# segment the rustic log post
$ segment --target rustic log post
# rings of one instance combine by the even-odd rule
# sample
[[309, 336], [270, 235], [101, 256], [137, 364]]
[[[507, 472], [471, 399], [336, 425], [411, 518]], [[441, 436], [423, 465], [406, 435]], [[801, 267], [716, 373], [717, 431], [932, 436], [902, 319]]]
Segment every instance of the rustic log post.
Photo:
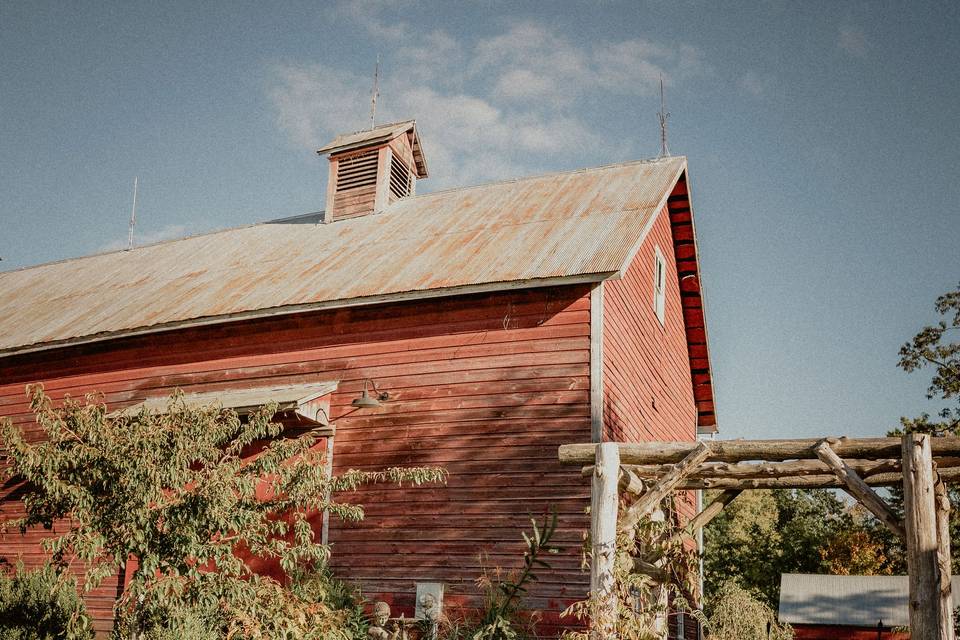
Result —
[[619, 524], [621, 530], [631, 530], [641, 518], [655, 510], [663, 499], [680, 484], [693, 469], [711, 455], [710, 447], [702, 442], [669, 472], [665, 475], [642, 496], [628, 508]]
[[618, 443], [601, 443], [596, 446], [596, 457], [591, 490], [591, 528], [592, 550], [591, 573], [591, 594], [595, 607], [591, 624], [591, 640], [615, 640], [618, 601], [615, 587], [614, 566], [615, 561], [619, 494], [618, 490], [620, 466]]
[[941, 625], [941, 640], [956, 640], [953, 625], [952, 566], [952, 557], [949, 519], [951, 508], [946, 486], [943, 481], [937, 477], [934, 488], [937, 526], [938, 558], [940, 577], [938, 598], [941, 619], [947, 623]]
[[844, 486], [851, 496], [858, 500], [872, 513], [891, 531], [901, 539], [905, 537], [906, 533], [902, 523], [885, 502], [865, 483], [863, 479], [833, 451], [825, 440], [815, 447], [815, 452], [818, 458], [831, 469]]
[[940, 586], [934, 482], [930, 438], [926, 434], [910, 433], [902, 436], [904, 500], [907, 559], [909, 578], [909, 613], [911, 637], [921, 640], [943, 640], [948, 637], [944, 628], [950, 621], [941, 620], [939, 592]]

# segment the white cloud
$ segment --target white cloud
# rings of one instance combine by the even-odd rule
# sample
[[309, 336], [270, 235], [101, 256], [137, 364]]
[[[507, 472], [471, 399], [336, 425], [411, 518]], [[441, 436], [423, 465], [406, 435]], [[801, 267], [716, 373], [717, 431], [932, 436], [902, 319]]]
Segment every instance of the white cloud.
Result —
[[[622, 149], [623, 141], [602, 138], [594, 123], [579, 115], [578, 104], [599, 94], [654, 96], [661, 73], [668, 84], [702, 70], [698, 50], [688, 46], [666, 46], [645, 40], [601, 41], [580, 47], [553, 30], [533, 22], [516, 23], [503, 32], [469, 42], [459, 41], [440, 29], [419, 34], [410, 23], [381, 19], [380, 5], [361, 3], [342, 6], [337, 10], [354, 21], [374, 39], [391, 46], [384, 49], [384, 68], [377, 122], [417, 117], [431, 169], [430, 188], [458, 185], [525, 174], [524, 167], [543, 164], [542, 159], [598, 147]], [[270, 94], [277, 113], [278, 123], [298, 145], [320, 146], [337, 134], [362, 128], [367, 124], [370, 80], [367, 74], [355, 73], [326, 64], [285, 63], [273, 67]]]
[[869, 50], [869, 43], [866, 36], [861, 30], [853, 28], [841, 28], [839, 33], [838, 44], [840, 49], [858, 58], [866, 58]]

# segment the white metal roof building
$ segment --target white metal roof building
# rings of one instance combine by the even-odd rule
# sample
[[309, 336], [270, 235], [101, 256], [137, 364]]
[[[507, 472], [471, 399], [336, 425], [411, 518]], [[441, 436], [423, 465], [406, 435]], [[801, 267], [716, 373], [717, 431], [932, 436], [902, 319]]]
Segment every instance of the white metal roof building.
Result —
[[[779, 609], [779, 621], [797, 625], [847, 626], [853, 627], [876, 628], [881, 621], [885, 627], [905, 627], [909, 625], [908, 598], [908, 576], [866, 576], [844, 575], [782, 574]], [[960, 588], [960, 577], [954, 577], [951, 583], [955, 594]]]

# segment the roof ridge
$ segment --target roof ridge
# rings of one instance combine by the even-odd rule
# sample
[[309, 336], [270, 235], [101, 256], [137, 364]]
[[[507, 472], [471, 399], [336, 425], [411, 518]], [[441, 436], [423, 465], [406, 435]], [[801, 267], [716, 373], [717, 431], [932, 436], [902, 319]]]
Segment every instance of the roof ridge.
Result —
[[666, 161], [677, 160], [686, 161], [686, 156], [680, 155], [617, 162], [595, 166], [553, 171], [515, 178], [511, 178], [457, 187], [453, 187], [418, 194], [396, 201], [388, 206], [393, 206], [401, 202], [414, 200], [420, 198], [425, 198], [435, 195], [467, 190], [504, 184], [509, 184], [531, 180], [582, 173], [593, 171], [646, 164], [652, 164]]
[[8, 274], [75, 261], [117, 254], [132, 253], [139, 250], [201, 237], [250, 228], [275, 222], [271, 220], [240, 225], [232, 227], [224, 227], [202, 231], [184, 236], [169, 238], [135, 246], [131, 248], [109, 249], [78, 256], [68, 257], [32, 265], [27, 265], [5, 271], [0, 271], [0, 278]]
[[[131, 253], [139, 250], [176, 242], [256, 227], [269, 224], [279, 224], [299, 218], [326, 213], [319, 211], [277, 218], [229, 227], [221, 227], [174, 238], [170, 238], [128, 248], [105, 250], [83, 255], [63, 258], [37, 264], [24, 266], [0, 272], [0, 279], [5, 275], [70, 262], [116, 254]], [[455, 187], [413, 195], [394, 202], [376, 214], [389, 212], [400, 204], [458, 191], [464, 191], [492, 186], [510, 184], [564, 175], [568, 175], [608, 169], [677, 160], [687, 161], [683, 155], [633, 160], [590, 167], [555, 171], [520, 177]], [[359, 217], [336, 221], [336, 224], [341, 225], [363, 219], [367, 216]], [[407, 121], [401, 121], [393, 124], [400, 124]]]

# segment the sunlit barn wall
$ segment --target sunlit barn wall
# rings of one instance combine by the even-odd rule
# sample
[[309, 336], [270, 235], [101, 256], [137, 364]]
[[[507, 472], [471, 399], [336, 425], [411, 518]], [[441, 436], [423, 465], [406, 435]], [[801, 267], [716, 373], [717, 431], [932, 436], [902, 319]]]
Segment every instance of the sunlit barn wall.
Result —
[[[476, 605], [474, 581], [484, 568], [511, 568], [522, 564], [522, 532], [530, 520], [556, 507], [561, 521], [557, 542], [566, 548], [531, 591], [527, 606], [546, 611], [545, 622], [555, 621], [557, 612], [586, 594], [589, 579], [580, 569], [581, 535], [590, 526], [583, 510], [589, 500], [589, 483], [580, 478], [578, 470], [558, 466], [557, 445], [590, 440], [590, 294], [587, 286], [572, 286], [344, 309], [191, 329], [0, 359], [0, 412], [35, 435], [24, 393], [25, 384], [40, 381], [55, 400], [96, 391], [115, 409], [179, 387], [187, 391], [205, 391], [273, 380], [278, 382], [341, 381], [332, 399], [332, 418], [337, 427], [334, 461], [336, 471], [404, 465], [441, 465], [450, 473], [447, 486], [434, 488], [378, 487], [358, 492], [356, 499], [366, 507], [366, 521], [352, 525], [332, 521], [333, 566], [339, 575], [360, 583], [366, 596], [391, 601], [397, 614], [413, 615], [415, 581], [445, 581], [448, 604]], [[12, 560], [21, 555], [30, 567], [42, 561], [38, 544], [44, 531], [0, 536], [0, 555]], [[110, 608], [118, 586], [116, 578], [87, 598], [102, 633], [110, 628]], [[359, 394], [364, 378], [372, 378], [391, 398], [379, 409], [355, 410], [350, 403]], [[14, 483], [3, 488], [2, 518], [21, 513]]]

